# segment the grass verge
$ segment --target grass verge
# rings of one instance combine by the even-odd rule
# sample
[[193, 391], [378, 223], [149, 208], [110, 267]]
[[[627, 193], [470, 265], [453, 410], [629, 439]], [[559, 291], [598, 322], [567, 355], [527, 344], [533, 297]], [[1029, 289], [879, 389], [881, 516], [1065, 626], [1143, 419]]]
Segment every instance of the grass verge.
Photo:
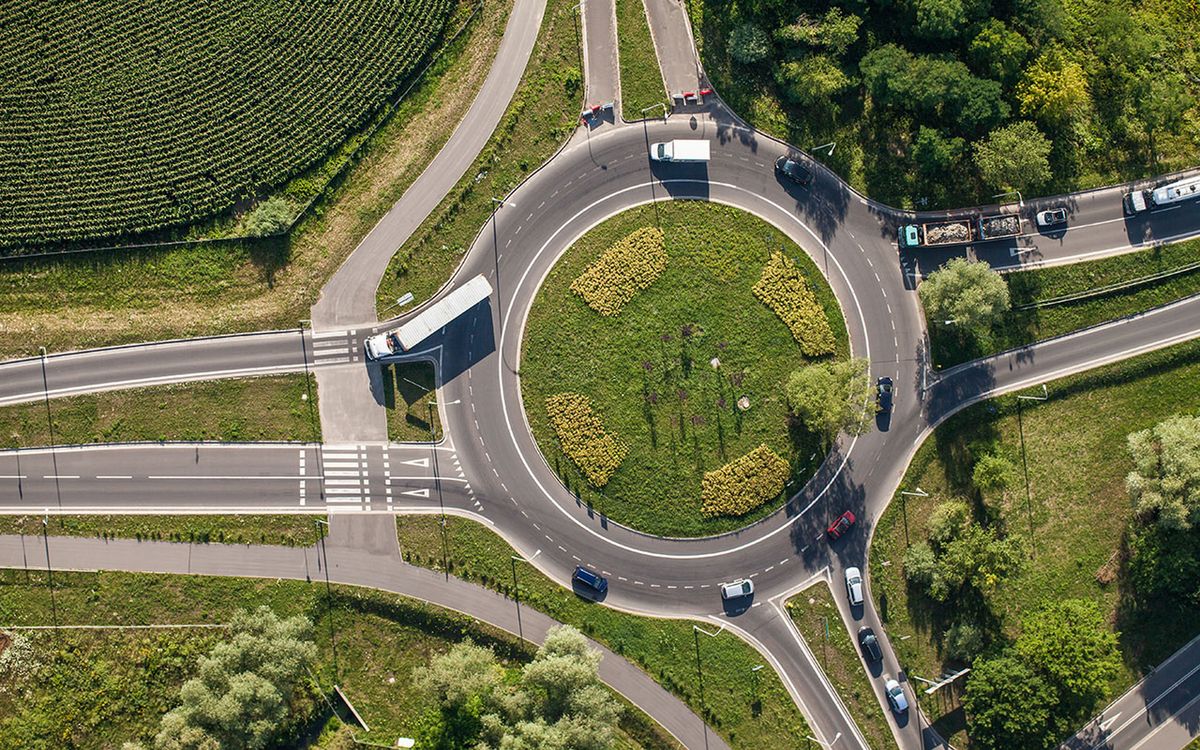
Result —
[[435, 378], [434, 365], [426, 360], [383, 365], [382, 374], [388, 422], [388, 436], [390, 441], [429, 441], [441, 436], [440, 419], [436, 405]]
[[[701, 642], [705, 689], [703, 701], [698, 691], [695, 664], [691, 657], [695, 650], [692, 621], [645, 618], [586, 602], [541, 574], [531, 566], [518, 562], [517, 569], [521, 602], [577, 628], [637, 664], [711, 723], [734, 748], [806, 748], [808, 726], [776, 674], [769, 669], [761, 670], [757, 687], [752, 668], [762, 661], [757, 651], [727, 631]], [[455, 575], [510, 595], [512, 591], [511, 547], [494, 533], [472, 521], [451, 517], [446, 520], [450, 570]], [[442, 559], [442, 535], [437, 517], [397, 517], [400, 548], [407, 562], [439, 570]]]
[[[284, 440], [320, 441], [320, 428], [316, 419], [316, 389], [309, 390], [304, 374], [193, 382], [114, 391], [51, 399], [49, 408], [54, 440], [59, 445], [134, 441], [201, 440], [238, 441]], [[51, 433], [44, 401], [0, 407], [0, 448], [9, 449], [51, 445]]]
[[[315, 520], [319, 515], [175, 515], [165, 516], [143, 515], [86, 515], [49, 517], [46, 529], [49, 535], [112, 539], [117, 538], [194, 543], [268, 544], [290, 546], [311, 546], [320, 539]], [[35, 537], [43, 534], [43, 516], [0, 516], [0, 534], [19, 534]]]
[[[906, 585], [901, 564], [908, 543], [927, 539], [929, 515], [938, 504], [952, 498], [964, 498], [978, 509], [981, 503], [1007, 533], [1032, 539], [1034, 557], [1021, 572], [1004, 581], [988, 598], [1003, 638], [1015, 637], [1022, 616], [1048, 603], [1068, 598], [1094, 599], [1118, 631], [1124, 669], [1107, 691], [1110, 699], [1195, 635], [1195, 617], [1150, 617], [1125, 607], [1124, 538], [1132, 513], [1123, 478], [1134, 467], [1125, 447], [1127, 433], [1149, 427], [1173, 414], [1200, 411], [1200, 394], [1193, 385], [1200, 376], [1200, 342], [1191, 342], [1051, 383], [1046, 403], [1024, 402], [1022, 418], [1032, 502], [1027, 505], [1022, 479], [1002, 496], [982, 498], [972, 481], [973, 462], [981, 455], [992, 452], [1008, 457], [1020, 472], [1021, 452], [1016, 399], [1009, 396], [966, 409], [940, 426], [918, 451], [899, 489], [922, 488], [930, 497], [898, 496], [879, 521], [871, 546], [872, 591], [900, 661], [918, 673], [936, 674], [953, 665], [943, 651], [945, 629], [955, 616], [954, 603], [939, 605]], [[935, 717], [944, 736], [956, 745], [964, 741], [964, 716], [952, 690], [940, 690], [938, 700], [921, 704]]]
[[[391, 746], [399, 735], [409, 735], [437, 706], [411, 684], [414, 670], [465, 637], [494, 648], [506, 666], [514, 668], [533, 655], [530, 649], [509, 635], [470, 618], [400, 596], [338, 585], [327, 600], [325, 587], [296, 581], [112, 573], [55, 573], [53, 601], [43, 575], [0, 570], [0, 623], [7, 625], [224, 623], [237, 608], [267, 605], [284, 617], [302, 613], [314, 622], [319, 657], [311, 667], [326, 691], [336, 680], [372, 729], [358, 734], [359, 739]], [[117, 747], [126, 739], [152, 739], [160, 716], [177, 702], [179, 685], [195, 673], [195, 660], [223, 636], [220, 628], [145, 631], [91, 630], [28, 633], [33, 649], [27, 659], [0, 672], [0, 746], [36, 749]], [[621, 747], [660, 750], [677, 747], [661, 728], [635, 709], [625, 715]], [[319, 747], [350, 746], [334, 719], [320, 738]], [[334, 642], [337, 670], [334, 675]]]
[[[521, 387], [530, 427], [545, 457], [580, 498], [614, 520], [652, 534], [696, 536], [736, 529], [771, 512], [779, 503], [770, 502], [744, 516], [701, 516], [701, 477], [764, 444], [790, 462], [793, 487], [805, 482], [824, 454], [818, 437], [789, 424], [784, 385], [789, 374], [807, 363], [786, 325], [751, 293], [772, 253], [782, 247], [808, 281], [835, 334], [837, 357], [848, 356], [847, 332], [837, 301], [819, 271], [800, 248], [762, 220], [732, 208], [698, 201], [670, 201], [626, 211], [588, 232], [561, 257], [540, 288], [528, 318], [521, 362]], [[611, 318], [598, 315], [569, 289], [571, 282], [602, 252], [640, 227], [657, 225], [663, 230], [668, 260], [662, 275]], [[629, 454], [602, 490], [593, 489], [561, 450], [546, 411], [546, 398], [565, 391], [587, 395], [605, 427], [631, 447]], [[750, 399], [749, 410], [736, 405], [743, 395]]]
[[821, 660], [823, 670], [850, 712], [871, 747], [875, 750], [893, 750], [897, 747], [889, 725], [859, 657], [859, 647], [846, 631], [828, 586], [822, 582], [805, 589], [786, 603], [788, 613], [813, 653]]
[[34, 354], [40, 344], [55, 351], [131, 342], [239, 331], [295, 327], [316, 300], [322, 285], [439, 151], [467, 108], [488, 72], [502, 36], [511, 2], [487, 3], [468, 31], [447, 49], [383, 127], [369, 138], [361, 156], [288, 238], [250, 243], [219, 243], [158, 249], [105, 252], [0, 263], [0, 357]]
[[376, 293], [378, 310], [384, 310], [405, 292], [413, 292], [417, 305], [431, 297], [448, 279], [493, 211], [492, 198], [506, 196], [523, 178], [554, 154], [574, 129], [582, 104], [583, 88], [582, 65], [577, 9], [569, 0], [548, 0], [539, 36], [521, 82], [510, 105], [490, 139], [467, 173], [394, 255]]
[[644, 6], [642, 0], [615, 0], [620, 71], [621, 112], [624, 119], [633, 121], [644, 117], [640, 110], [660, 103], [669, 105]]
[[[1047, 307], [1012, 311], [989, 331], [978, 335], [945, 325], [929, 324], [932, 353], [937, 366], [946, 367], [1147, 310], [1200, 292], [1200, 269], [1161, 280], [1080, 301]], [[1200, 241], [1190, 241], [1102, 259], [1061, 266], [1005, 274], [1013, 307], [1133, 280], [1200, 262]]]

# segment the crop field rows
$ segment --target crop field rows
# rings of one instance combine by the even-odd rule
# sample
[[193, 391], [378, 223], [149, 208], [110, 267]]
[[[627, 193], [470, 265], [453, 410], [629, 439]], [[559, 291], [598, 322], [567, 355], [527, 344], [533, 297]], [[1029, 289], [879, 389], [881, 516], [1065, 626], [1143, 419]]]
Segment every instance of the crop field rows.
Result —
[[315, 4], [294, 0], [211, 2], [166, 1], [157, 3], [86, 1], [51, 7], [41, 0], [20, 0], [0, 8], [0, 74], [8, 85], [0, 92], [0, 247], [128, 235], [179, 225], [223, 210], [304, 170], [320, 159], [358, 127], [413, 74], [440, 37], [454, 5], [450, 0], [372, 0], [360, 3]]

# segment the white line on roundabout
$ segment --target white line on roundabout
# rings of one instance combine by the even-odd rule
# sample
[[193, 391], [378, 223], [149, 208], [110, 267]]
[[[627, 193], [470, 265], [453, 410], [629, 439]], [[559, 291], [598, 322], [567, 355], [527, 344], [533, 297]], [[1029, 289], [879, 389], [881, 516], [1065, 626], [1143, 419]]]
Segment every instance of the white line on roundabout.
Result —
[[[840, 464], [829, 480], [808, 505], [774, 529], [748, 542], [726, 550], [686, 554], [655, 552], [624, 544], [599, 533], [578, 519], [558, 502], [536, 476], [518, 442], [510, 419], [504, 384], [504, 368], [498, 368], [502, 412], [513, 445], [530, 477], [548, 500], [575, 525], [597, 539], [628, 552], [662, 559], [698, 559], [713, 558], [738, 553], [789, 529], [795, 521], [821, 500], [843, 471], [858, 440], [857, 436], [853, 437]], [[715, 185], [755, 197], [787, 216], [816, 242], [833, 261], [854, 302], [865, 340], [865, 358], [870, 359], [869, 331], [857, 296], [840, 261], [808, 226], [791, 212], [769, 199], [732, 184], [705, 180], [678, 179], [638, 183], [606, 195], [583, 208], [559, 227], [533, 256], [511, 294], [504, 320], [511, 322], [513, 309], [533, 267], [558, 236], [580, 217], [597, 206], [624, 193], [673, 184]], [[582, 229], [563, 246], [563, 252], [588, 231], [613, 216], [635, 208], [657, 202], [655, 197], [623, 206], [606, 214]], [[785, 229], [748, 207], [704, 197], [705, 202], [721, 203], [746, 211], [789, 234]], [[517, 330], [519, 336], [523, 333], [533, 297], [524, 311]], [[523, 403], [519, 403], [520, 411], [526, 432], [531, 434], [525, 415]], [[554, 265], [550, 263], [535, 288], [535, 294]], [[510, 327], [501, 331], [499, 350], [503, 351], [505, 337]], [[520, 372], [520, 348], [518, 344], [515, 372]], [[518, 402], [521, 397], [518, 387]]]

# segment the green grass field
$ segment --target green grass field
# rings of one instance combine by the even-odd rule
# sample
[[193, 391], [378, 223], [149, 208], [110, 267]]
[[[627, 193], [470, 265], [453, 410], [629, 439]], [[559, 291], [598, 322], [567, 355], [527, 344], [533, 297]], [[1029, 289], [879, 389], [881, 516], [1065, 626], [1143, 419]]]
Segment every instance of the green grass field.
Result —
[[[1123, 480], [1132, 467], [1124, 439], [1128, 433], [1149, 427], [1173, 414], [1200, 411], [1200, 392], [1193, 386], [1200, 375], [1200, 343], [1189, 343], [1049, 384], [1049, 401], [1024, 403], [1023, 423], [1032, 501], [1028, 506], [1021, 478], [1003, 496], [988, 499], [999, 512], [998, 524], [1011, 535], [1033, 540], [1033, 558], [1021, 573], [1003, 582], [990, 599], [1005, 637], [1014, 637], [1021, 616], [1048, 602], [1071, 597], [1096, 600], [1120, 634], [1124, 673], [1108, 690], [1111, 698], [1196, 634], [1194, 617], [1150, 617], [1129, 612], [1122, 605], [1123, 578], [1120, 562], [1132, 509]], [[1021, 467], [1015, 398], [1007, 397], [965, 410], [940, 426], [918, 451], [901, 484], [902, 490], [919, 487], [931, 495], [892, 503], [875, 530], [871, 551], [872, 591], [900, 660], [919, 673], [938, 674], [946, 664], [940, 649], [942, 635], [954, 614], [954, 603], [941, 606], [907, 589], [901, 565], [907, 537], [914, 542], [927, 538], [927, 518], [938, 503], [957, 497], [976, 500], [970, 473], [974, 457], [995, 450]], [[943, 700], [922, 705], [938, 716], [946, 736], [956, 744], [963, 739], [963, 717], [952, 691], [940, 691]]]
[[[974, 335], [951, 326], [929, 324], [933, 360], [942, 368], [979, 357], [1018, 347], [1159, 306], [1200, 292], [1200, 268], [1159, 281], [1080, 301], [1047, 307], [1012, 311], [986, 334]], [[1013, 307], [1138, 279], [1200, 262], [1200, 241], [1190, 241], [1097, 260], [1055, 267], [1005, 274]]]
[[[356, 732], [359, 740], [392, 745], [397, 737], [409, 734], [435, 706], [411, 685], [413, 670], [466, 637], [494, 648], [507, 666], [516, 667], [533, 653], [509, 635], [461, 615], [395, 595], [343, 586], [333, 587], [332, 641], [325, 586], [292, 581], [112, 573], [55, 573], [53, 601], [44, 575], [0, 570], [0, 625], [90, 624], [186, 624], [226, 622], [236, 609], [267, 605], [284, 617], [301, 613], [313, 621], [319, 656], [312, 668], [326, 692], [337, 682], [372, 729]], [[41, 750], [111, 748], [131, 739], [151, 739], [161, 714], [177, 703], [179, 685], [194, 673], [196, 660], [223, 636], [220, 629], [176, 629], [151, 631], [88, 630], [33, 633], [31, 658], [0, 668], [0, 745]], [[620, 747], [665, 750], [676, 747], [665, 732], [639, 711], [627, 711]], [[336, 721], [328, 725], [317, 747], [344, 748], [351, 745]], [[337, 676], [334, 672], [333, 643], [336, 647]]]
[[[745, 516], [705, 518], [700, 515], [701, 476], [765, 443], [792, 464], [794, 487], [803, 483], [824, 457], [818, 437], [789, 426], [783, 385], [789, 374], [806, 362], [787, 327], [751, 293], [772, 251], [784, 247], [807, 277], [834, 330], [840, 358], [848, 355], [847, 334], [838, 304], [818, 270], [802, 250], [761, 220], [732, 208], [695, 201], [674, 201], [630, 210], [596, 227], [567, 251], [545, 279], [528, 317], [521, 363], [522, 395], [532, 431], [548, 461], [582, 500], [618, 522], [654, 534], [696, 536], [735, 529], [771, 512], [779, 503], [769, 503]], [[669, 264], [654, 284], [636, 295], [616, 317], [600, 317], [569, 289], [570, 283], [605, 249], [637, 228], [657, 223], [664, 232]], [[629, 455], [603, 490], [594, 490], [561, 451], [546, 413], [545, 398], [564, 391], [587, 394], [605, 426], [631, 446]], [[743, 413], [735, 404], [741, 396], [749, 396], [751, 407]]]
[[[144, 515], [63, 515], [48, 517], [47, 532], [50, 536], [70, 536], [109, 539], [114, 538], [199, 543], [272, 544], [290, 546], [309, 546], [317, 542], [320, 537], [314, 515], [180, 515], [166, 516]], [[20, 534], [39, 538], [43, 532], [43, 517], [38, 515], [14, 516], [0, 516], [0, 534]]]
[[[531, 606], [564, 623], [570, 624], [642, 667], [662, 685], [705, 716], [735, 750], [770, 747], [805, 750], [809, 728], [778, 677], [769, 669], [760, 670], [757, 688], [752, 667], [763, 662], [761, 656], [751, 647], [727, 631], [715, 638], [702, 638], [701, 649], [705, 679], [704, 702], [700, 697], [696, 678], [692, 621], [660, 619], [636, 616], [587, 602], [548, 579], [529, 564], [516, 563], [522, 606]], [[511, 547], [493, 532], [471, 521], [451, 517], [447, 519], [450, 573], [512, 596]], [[403, 516], [397, 519], [400, 548], [407, 562], [439, 570], [443, 558], [442, 539], [437, 517]]]
[[623, 118], [630, 121], [649, 116], [660, 116], [664, 113], [660, 108], [643, 114], [641, 109], [660, 103], [669, 104], [642, 0], [616, 0], [617, 33], [619, 46], [621, 109]]
[[506, 196], [521, 180], [556, 152], [576, 126], [583, 97], [582, 59], [576, 7], [566, 0], [549, 0], [535, 47], [519, 87], [509, 107], [488, 143], [463, 178], [393, 257], [377, 291], [377, 310], [383, 311], [405, 292], [413, 292], [416, 305], [430, 298], [444, 284], [487, 221], [493, 206], [491, 199]]
[[876, 696], [876, 690], [859, 659], [859, 646], [846, 631], [828, 586], [822, 582], [805, 589], [786, 602], [788, 613], [863, 734], [872, 750], [893, 750], [897, 747], [889, 725]]
[[389, 441], [428, 441], [442, 437], [440, 419], [436, 405], [435, 378], [434, 364], [427, 361], [415, 361], [382, 366], [388, 424]]
[[184, 383], [50, 399], [48, 422], [45, 402], [0, 406], [0, 448], [7, 449], [51, 445], [51, 423], [54, 440], [58, 445], [134, 441], [188, 441], [199, 440], [244, 441], [277, 440], [320, 441], [320, 431], [316, 413], [316, 387], [309, 388], [303, 374]]

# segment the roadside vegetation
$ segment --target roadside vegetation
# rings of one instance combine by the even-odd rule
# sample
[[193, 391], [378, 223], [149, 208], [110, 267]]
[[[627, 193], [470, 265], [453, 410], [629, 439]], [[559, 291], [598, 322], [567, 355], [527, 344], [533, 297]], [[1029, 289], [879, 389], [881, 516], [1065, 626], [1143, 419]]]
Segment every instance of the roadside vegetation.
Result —
[[427, 300], [446, 282], [485, 224], [494, 208], [492, 198], [503, 198], [561, 147], [577, 125], [584, 89], [582, 56], [577, 5], [565, 0], [548, 0], [537, 41], [513, 100], [490, 139], [466, 174], [393, 256], [376, 292], [378, 311], [393, 306], [396, 299], [408, 291], [415, 295], [414, 305]]
[[[521, 387], [530, 427], [544, 455], [565, 483], [585, 503], [614, 520], [645, 532], [675, 536], [697, 536], [738, 528], [775, 510], [782, 487], [764, 480], [753, 503], [719, 501], [702, 513], [702, 485], [707, 474], [764, 446], [778, 461], [755, 462], [767, 469], [784, 462], [783, 478], [791, 488], [805, 481], [822, 461], [827, 444], [823, 428], [789, 411], [788, 379], [794, 370], [848, 356], [847, 332], [838, 303], [816, 266], [801, 249], [774, 228], [749, 214], [707, 202], [674, 201], [628, 210], [593, 229], [571, 247], [548, 274], [531, 308], [522, 351]], [[599, 265], [597, 261], [646, 231], [657, 226], [665, 255], [660, 263], [626, 261], [624, 272], [610, 274], [606, 281], [622, 293], [601, 294], [594, 283], [579, 286]], [[558, 405], [564, 393], [586, 397], [594, 422], [585, 436], [579, 418], [562, 419], [558, 433], [549, 407]], [[780, 251], [791, 260], [791, 274], [770, 297], [773, 307], [755, 296], [756, 285]], [[793, 328], [824, 331], [815, 357], [808, 358], [777, 310], [794, 314]], [[601, 314], [587, 305], [596, 298], [621, 300]]]
[[[205, 544], [209, 543], [262, 544], [293, 546], [311, 546], [320, 539], [321, 533], [315, 515], [269, 515], [57, 515], [44, 517], [40, 515], [0, 516], [0, 534], [16, 534], [39, 538], [44, 532], [52, 536], [69, 536], [108, 539], [128, 539]], [[25, 542], [33, 545], [39, 541], [30, 539]]]
[[871, 748], [875, 750], [893, 750], [897, 747], [888, 722], [878, 701], [877, 692], [882, 690], [881, 684], [874, 687], [859, 658], [859, 645], [847, 632], [828, 586], [824, 583], [818, 583], [798, 593], [786, 602], [786, 610], [849, 711]]
[[[808, 726], [778, 677], [771, 669], [753, 670], [763, 660], [757, 651], [727, 631], [714, 638], [703, 638], [700, 646], [704, 678], [704, 693], [699, 692], [694, 655], [695, 645], [692, 621], [641, 617], [585, 601], [518, 559], [516, 567], [521, 605], [535, 608], [559, 621], [575, 627], [641, 667], [708, 721], [737, 750], [768, 746], [796, 750], [807, 749]], [[512, 548], [490, 530], [472, 521], [449, 517], [445, 528], [450, 573], [512, 596]], [[443, 539], [438, 517], [404, 516], [397, 518], [400, 549], [407, 562], [438, 570], [442, 569]]]
[[[362, 144], [355, 161], [286, 237], [247, 242], [224, 242], [155, 249], [107, 251], [0, 263], [0, 358], [33, 354], [41, 344], [53, 351], [131, 342], [239, 331], [297, 327], [317, 298], [322, 285], [438, 152], [453, 129], [446, 126], [464, 114], [493, 61], [511, 3], [484, 3], [478, 16], [455, 42], [442, 50], [436, 62], [390, 117]], [[455, 4], [453, 26], [467, 19], [476, 4], [467, 0]], [[328, 179], [323, 165], [310, 177]]]
[[[922, 702], [944, 735], [957, 745], [985, 748], [1050, 746], [1196, 634], [1195, 570], [1200, 534], [1172, 519], [1200, 517], [1175, 510], [1170, 496], [1153, 490], [1160, 478], [1147, 454], [1176, 456], [1163, 467], [1200, 466], [1194, 424], [1173, 425], [1171, 417], [1200, 414], [1200, 395], [1192, 385], [1200, 375], [1200, 343], [1192, 342], [1048, 384], [1047, 401], [1020, 401], [1012, 395], [972, 407], [941, 424], [919, 449], [899, 488], [928, 495], [898, 495], [880, 520], [872, 541], [872, 590], [898, 656], [914, 674], [931, 677], [972, 664], [972, 675]], [[1184, 486], [1193, 479], [1167, 479], [1164, 487]], [[1136, 468], [1144, 474], [1140, 484], [1126, 478]], [[1147, 491], [1135, 505], [1134, 486]], [[1028, 462], [1028, 498], [1022, 467]], [[1165, 422], [1157, 433], [1142, 433]]]
[[819, 4], [790, 0], [779, 2], [700, 0], [688, 5], [705, 71], [724, 100], [752, 125], [810, 150], [817, 144], [837, 143], [828, 164], [858, 189], [881, 201], [908, 208], [934, 208], [991, 202], [993, 194], [1018, 188], [1026, 196], [1070, 191], [1191, 166], [1200, 154], [1200, 131], [1196, 130], [1198, 83], [1188, 74], [1196, 62], [1195, 40], [1200, 22], [1189, 5], [1169, 0], [1020, 0], [1009, 4], [982, 0], [873, 0]]
[[[926, 314], [934, 363], [943, 368], [1140, 312], [1200, 293], [1200, 242], [1189, 241], [1096, 260], [1032, 270], [1007, 273], [1002, 276], [1012, 308], [980, 325], [947, 324], [938, 321], [955, 318]], [[1073, 296], [1078, 298], [1047, 306], [1034, 306], [1047, 301]]]
[[624, 120], [633, 121], [649, 116], [661, 116], [663, 111], [659, 109], [643, 113], [642, 109], [661, 103], [665, 105], [669, 104], [643, 1], [639, 0], [615, 0], [620, 74], [621, 113]]
[[320, 441], [315, 385], [310, 388], [303, 374], [193, 382], [55, 398], [49, 401], [49, 420], [45, 401], [0, 406], [0, 448], [7, 449], [42, 446], [135, 441], [252, 441], [275, 440]]
[[[434, 738], [445, 729], [445, 713], [436, 690], [427, 690], [420, 675], [434, 670], [467, 639], [493, 654], [504, 684], [520, 683], [522, 666], [535, 657], [532, 648], [507, 634], [464, 616], [399, 596], [345, 586], [331, 587], [294, 581], [114, 573], [54, 573], [52, 598], [44, 572], [0, 571], [0, 621], [6, 625], [93, 624], [225, 624], [235, 619], [296, 618], [302, 627], [280, 631], [295, 639], [294, 658], [284, 659], [281, 637], [262, 645], [272, 658], [238, 660], [239, 668], [257, 672], [256, 684], [294, 682], [286, 723], [273, 722], [270, 731], [293, 727], [317, 747], [331, 750], [352, 747], [351, 737], [392, 747], [399, 736]], [[154, 748], [161, 716], [180, 705], [179, 687], [197, 674], [198, 660], [221, 643], [226, 658], [238, 650], [251, 657], [256, 647], [244, 637], [232, 643], [226, 627], [146, 630], [0, 630], [0, 745], [34, 749], [115, 747], [130, 739]], [[628, 705], [613, 747], [667, 750], [678, 746], [645, 715]], [[338, 683], [371, 728], [370, 733], [342, 722], [351, 720], [331, 688]], [[222, 658], [205, 670], [208, 686], [224, 684], [215, 677], [228, 673], [229, 659]], [[225, 703], [235, 714], [269, 709], [270, 700], [257, 705]], [[292, 665], [290, 680], [277, 681], [284, 663]], [[546, 664], [542, 672], [553, 679], [563, 673]], [[230, 729], [246, 732], [250, 722], [236, 721]], [[270, 614], [237, 612], [268, 607]]]
[[425, 442], [438, 439], [442, 436], [439, 413], [436, 405], [435, 370], [433, 363], [428, 361], [413, 361], [382, 365], [382, 376], [388, 424], [388, 436], [391, 441]]

